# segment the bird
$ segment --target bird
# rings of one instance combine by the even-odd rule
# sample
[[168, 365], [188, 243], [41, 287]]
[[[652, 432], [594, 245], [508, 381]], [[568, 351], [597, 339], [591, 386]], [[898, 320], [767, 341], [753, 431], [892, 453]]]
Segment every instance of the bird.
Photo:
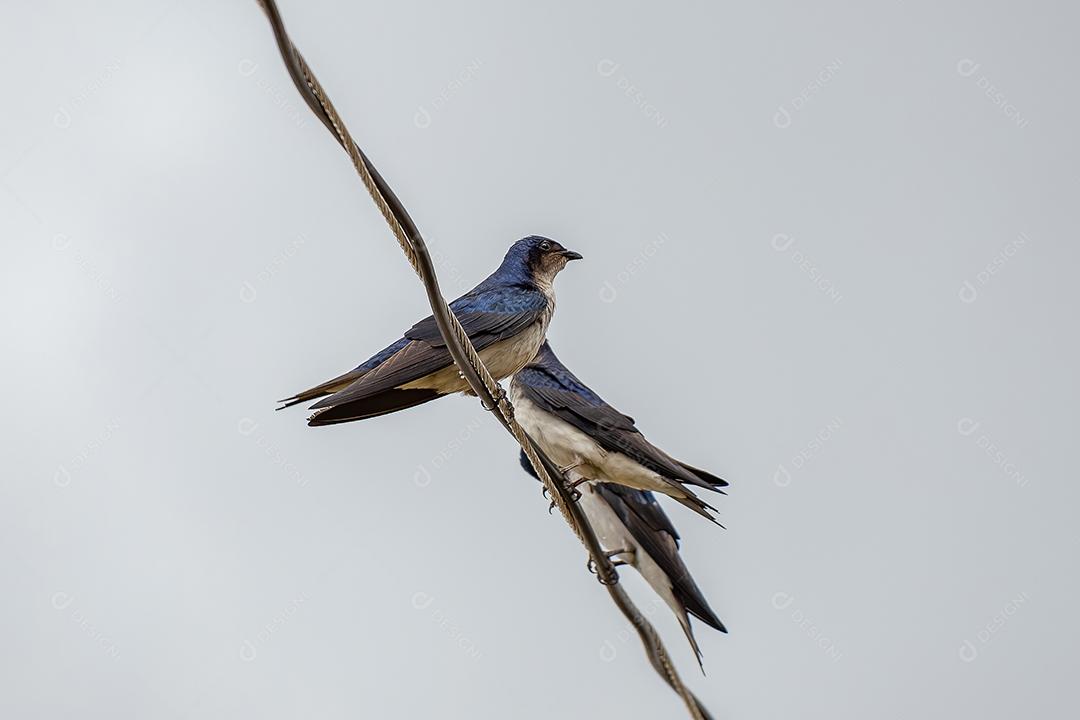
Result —
[[[531, 359], [543, 341], [555, 308], [554, 279], [570, 260], [582, 259], [582, 255], [549, 238], [534, 235], [517, 240], [509, 249], [499, 267], [481, 283], [449, 304], [496, 381], [511, 376]], [[433, 316], [428, 316], [408, 329], [401, 338], [350, 371], [284, 399], [278, 410], [322, 397], [310, 408], [315, 411], [308, 419], [309, 426], [323, 426], [367, 419], [410, 408], [451, 394], [470, 391], [443, 340]]]
[[[578, 501], [587, 521], [596, 533], [602, 547], [616, 564], [626, 564], [635, 568], [672, 611], [682, 628], [703, 672], [702, 654], [691, 627], [689, 614], [721, 632], [727, 633], [727, 629], [711, 608], [679, 555], [679, 535], [652, 493], [607, 482], [599, 482], [586, 485]], [[523, 449], [520, 454], [520, 464], [533, 478], [538, 477]]]
[[646, 440], [636, 426], [633, 418], [623, 414], [607, 403], [560, 362], [546, 339], [535, 355], [511, 380], [509, 394], [518, 422], [564, 472], [572, 470], [583, 479], [574, 484], [590, 481], [608, 482], [640, 490], [656, 491], [669, 496], [712, 521], [717, 522], [708, 511], [716, 509], [701, 500], [689, 487], [694, 486], [722, 493], [727, 481], [672, 457]]

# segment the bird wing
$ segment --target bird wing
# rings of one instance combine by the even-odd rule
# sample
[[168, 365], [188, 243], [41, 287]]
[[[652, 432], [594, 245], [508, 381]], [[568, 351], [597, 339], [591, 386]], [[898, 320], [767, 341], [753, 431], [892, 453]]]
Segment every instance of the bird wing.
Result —
[[724, 481], [709, 475], [715, 482], [702, 478], [655, 446], [648, 442], [635, 426], [633, 418], [620, 412], [597, 397], [585, 397], [581, 393], [549, 386], [539, 386], [523, 382], [522, 387], [528, 398], [543, 409], [559, 417], [588, 435], [607, 451], [621, 452], [650, 470], [662, 476], [714, 490], [718, 484], [727, 485]]
[[678, 553], [678, 534], [652, 493], [609, 483], [597, 483], [594, 487], [602, 499], [606, 502], [643, 550], [648, 553], [669, 579], [675, 596], [690, 613], [721, 632], [726, 632], [726, 628], [709, 605]]
[[[313, 405], [313, 409], [329, 407], [363, 398], [410, 383], [453, 364], [453, 360], [443, 340], [433, 315], [417, 323], [404, 334], [405, 344], [376, 367], [363, 374], [345, 388]], [[513, 286], [489, 290], [460, 298], [450, 306], [477, 350], [481, 350], [499, 341], [515, 336], [540, 318], [547, 306], [547, 298], [535, 289]]]

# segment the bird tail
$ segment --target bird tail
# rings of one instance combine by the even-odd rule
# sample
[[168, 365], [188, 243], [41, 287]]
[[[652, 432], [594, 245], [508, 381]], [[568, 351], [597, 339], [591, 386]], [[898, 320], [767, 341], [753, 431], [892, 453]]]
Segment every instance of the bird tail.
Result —
[[723, 494], [723, 491], [717, 490], [717, 488], [730, 486], [727, 481], [708, 472], [680, 461], [676, 461], [681, 467], [697, 476], [704, 481], [714, 490]]
[[298, 404], [329, 395], [344, 389], [369, 371], [365, 370], [355, 369], [351, 371], [287, 398], [277, 401], [284, 404], [275, 409], [280, 410]]
[[678, 608], [673, 607], [677, 619], [694, 653], [700, 669], [703, 675], [705, 675], [703, 663], [703, 655], [694, 635], [687, 612], [680, 607]]
[[432, 389], [396, 389], [392, 388], [366, 397], [350, 400], [318, 410], [308, 418], [308, 426], [323, 426], [372, 418], [416, 406], [444, 396], [444, 394]]
[[709, 512], [717, 509], [703, 501], [698, 497], [684, 488], [685, 496], [668, 495], [669, 497], [722, 528], [727, 529]]

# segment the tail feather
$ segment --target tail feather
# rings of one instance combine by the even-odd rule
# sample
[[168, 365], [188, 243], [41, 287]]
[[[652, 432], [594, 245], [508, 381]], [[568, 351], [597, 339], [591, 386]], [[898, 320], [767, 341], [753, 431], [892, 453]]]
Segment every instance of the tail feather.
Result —
[[727, 529], [708, 511], [717, 509], [703, 501], [695, 495], [688, 493], [687, 497], [678, 497], [670, 494], [671, 498], [722, 528]]
[[444, 396], [444, 394], [432, 389], [389, 389], [364, 398], [353, 400], [319, 410], [308, 418], [308, 426], [323, 426], [371, 418], [391, 413], [416, 406]]
[[335, 393], [345, 388], [368, 372], [367, 370], [356, 369], [284, 399], [277, 401], [284, 404], [275, 409], [279, 410]]
[[687, 612], [680, 609], [675, 612], [677, 618], [696, 657], [699, 667], [703, 676], [705, 673], [703, 663], [703, 655], [694, 635]]
[[718, 487], [726, 487], [730, 484], [725, 480], [705, 471], [680, 461], [676, 461], [681, 467], [697, 476], [707, 483], [714, 490]]

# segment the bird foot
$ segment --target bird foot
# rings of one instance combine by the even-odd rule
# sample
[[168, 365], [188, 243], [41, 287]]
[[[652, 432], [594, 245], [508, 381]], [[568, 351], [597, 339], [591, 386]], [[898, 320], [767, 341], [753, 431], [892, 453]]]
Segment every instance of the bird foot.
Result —
[[496, 411], [498, 408], [507, 397], [506, 391], [496, 382], [496, 389], [493, 395], [493, 404], [489, 406], [486, 402], [482, 401], [481, 404], [484, 409], [490, 411]]
[[[611, 561], [613, 567], [619, 567], [631, 564], [634, 555], [634, 551], [626, 549], [621, 549], [608, 552], [605, 552], [605, 556]], [[591, 574], [597, 574], [596, 562], [590, 557], [587, 561], [587, 568]], [[614, 560], [618, 555], [629, 555], [632, 560]]]
[[[575, 503], [579, 501], [581, 497], [581, 493], [573, 488], [568, 488], [568, 499], [570, 503]], [[557, 505], [555, 501], [551, 501], [549, 505], [549, 514], [551, 514]], [[546, 488], [545, 493], [546, 495]]]

